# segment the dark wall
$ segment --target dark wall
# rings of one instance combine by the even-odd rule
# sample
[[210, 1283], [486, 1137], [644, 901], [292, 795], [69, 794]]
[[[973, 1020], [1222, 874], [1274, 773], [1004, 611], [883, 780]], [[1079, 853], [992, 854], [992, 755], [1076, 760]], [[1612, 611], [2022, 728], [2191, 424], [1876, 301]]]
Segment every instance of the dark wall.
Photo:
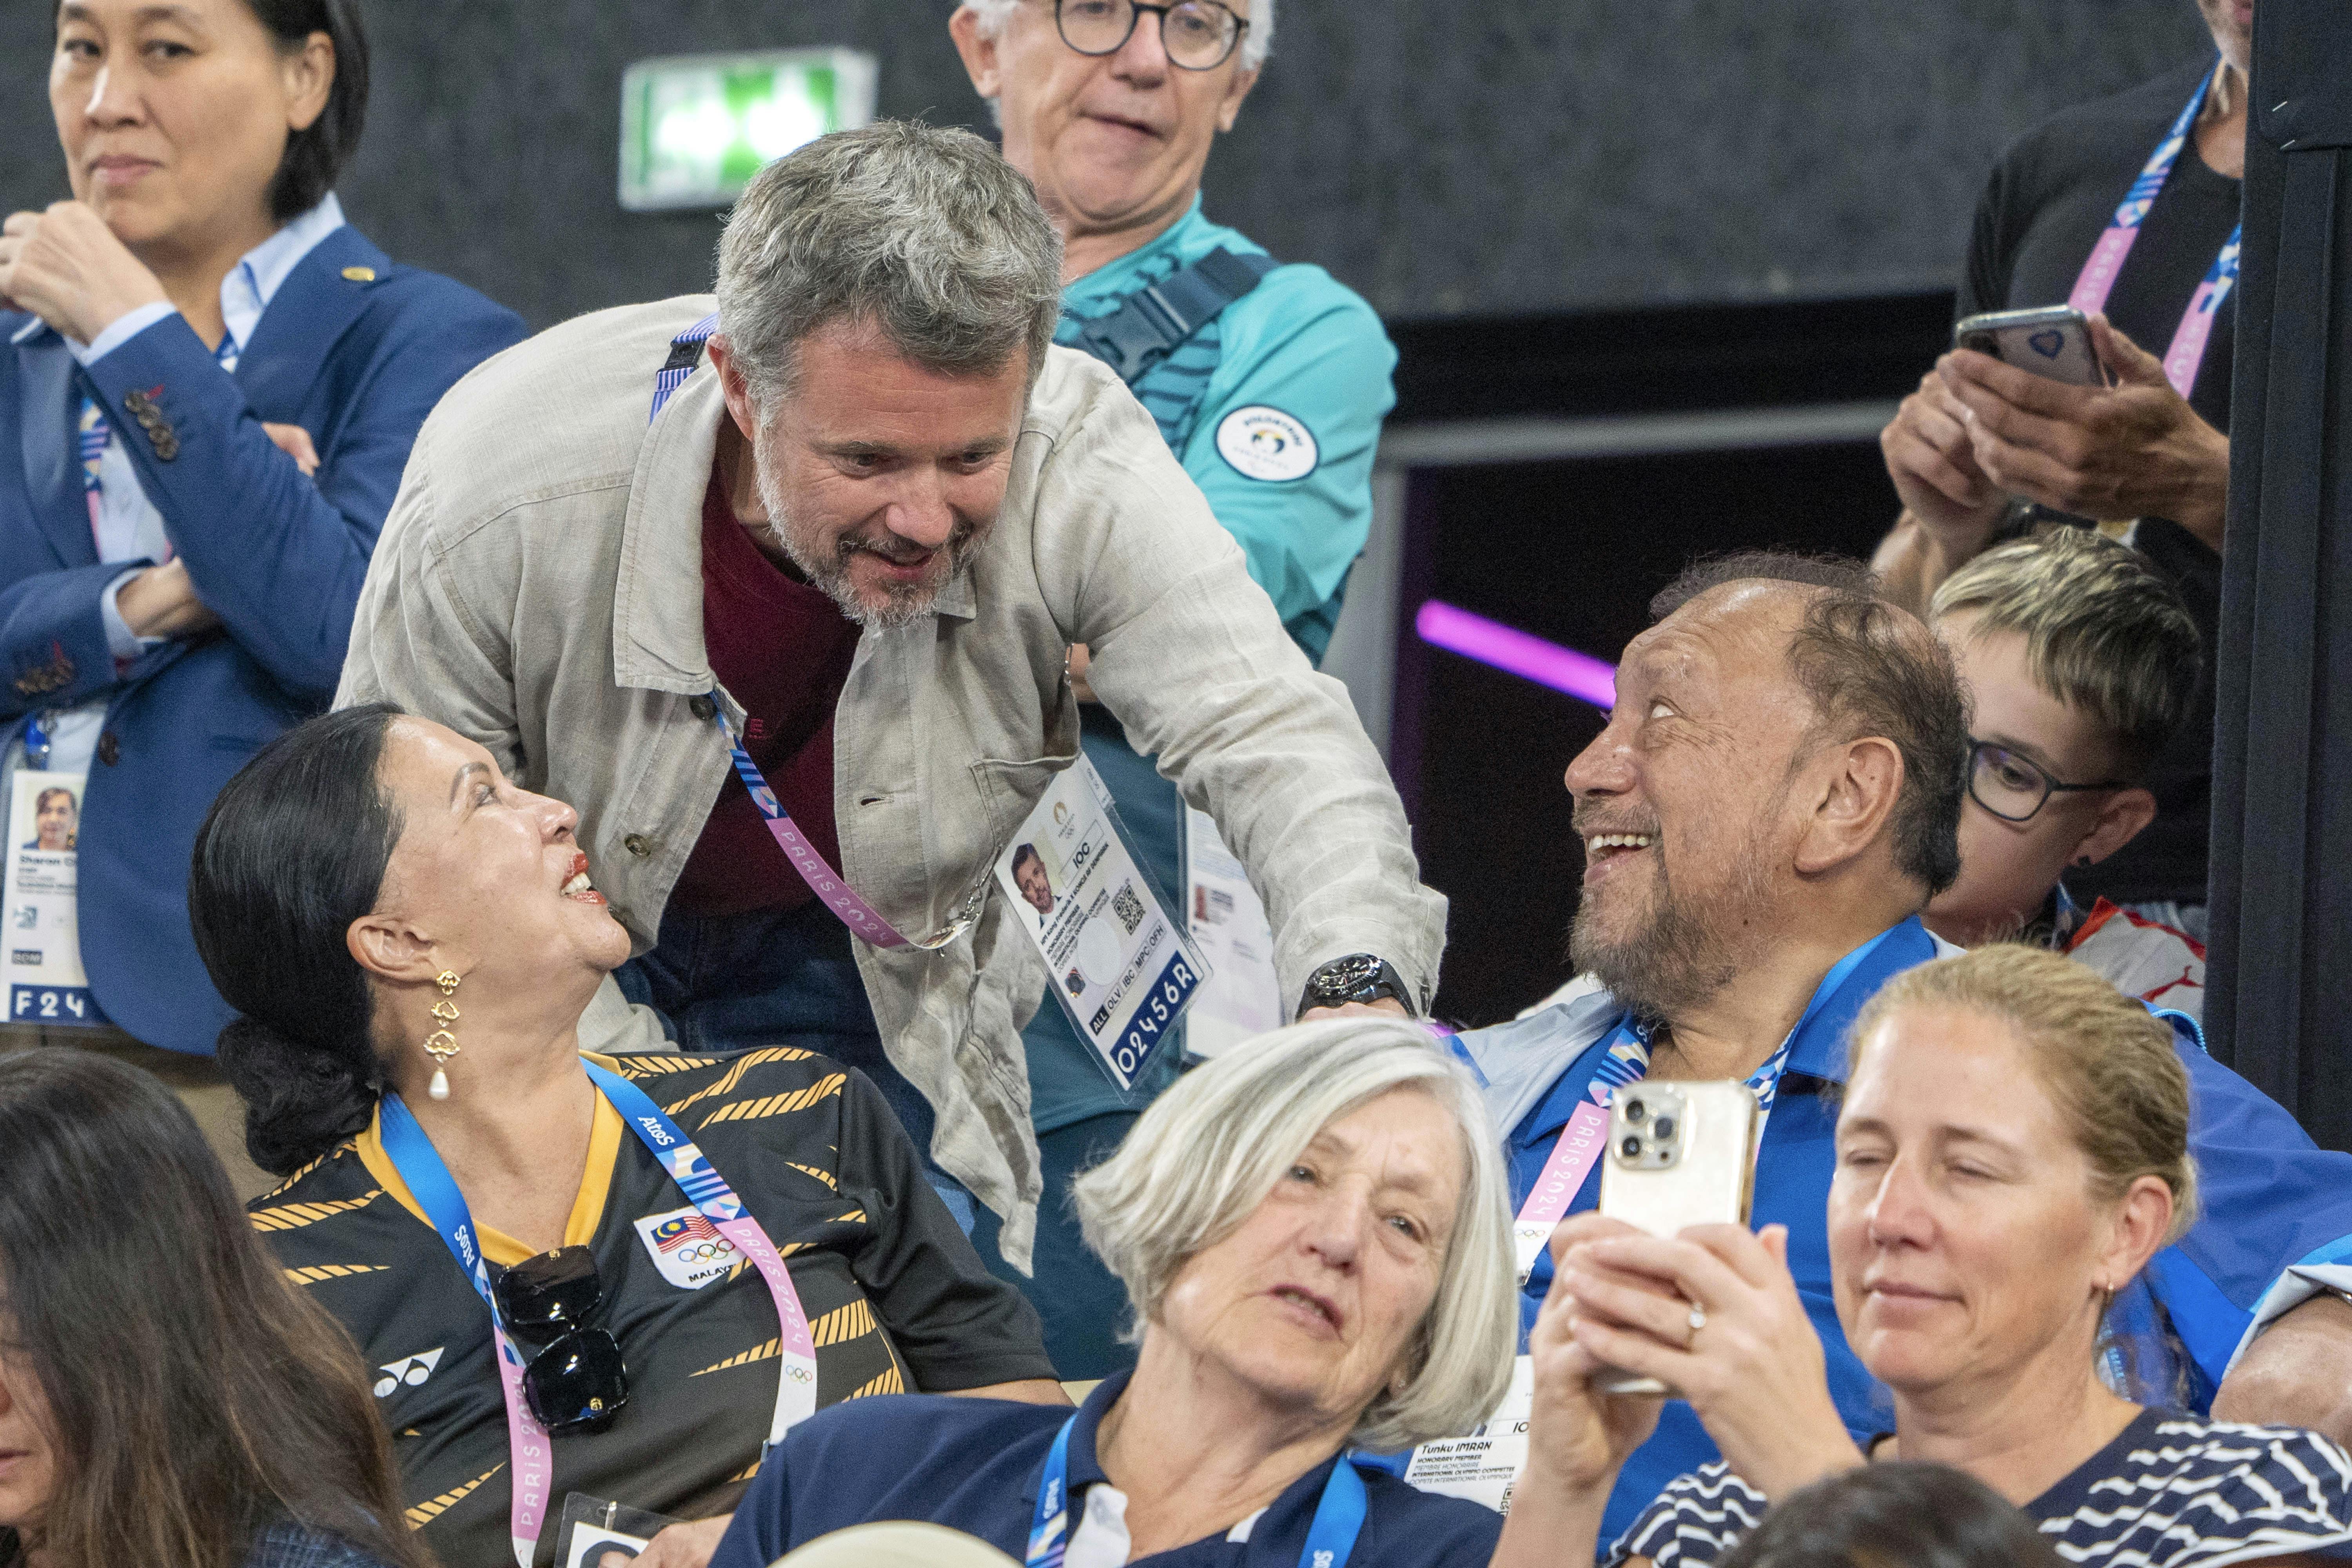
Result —
[[[1885, 292], [1948, 284], [1978, 186], [2003, 142], [2054, 108], [2129, 85], [2208, 46], [2189, 0], [1281, 0], [1276, 55], [1264, 83], [1211, 166], [1212, 211], [1286, 257], [1320, 261], [1394, 317], [1584, 309], [1612, 303]], [[630, 60], [660, 54], [823, 43], [850, 43], [879, 56], [882, 112], [959, 123], [984, 119], [945, 34], [945, 0], [371, 0], [378, 87], [369, 138], [341, 192], [353, 218], [401, 258], [455, 273], [546, 323], [585, 309], [704, 287], [716, 228], [712, 216], [625, 215], [614, 199], [619, 74]], [[16, 0], [0, 9], [0, 207], [13, 210], [65, 194], [42, 84], [50, 44], [49, 3]]]

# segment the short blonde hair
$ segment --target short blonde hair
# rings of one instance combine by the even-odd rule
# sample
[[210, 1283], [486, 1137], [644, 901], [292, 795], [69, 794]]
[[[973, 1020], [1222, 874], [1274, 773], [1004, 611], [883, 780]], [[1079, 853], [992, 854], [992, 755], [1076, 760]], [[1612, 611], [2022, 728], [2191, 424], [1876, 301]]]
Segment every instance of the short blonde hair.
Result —
[[2161, 753], [2191, 707], [2202, 662], [2199, 632], [2179, 595], [2137, 551], [2078, 525], [2048, 524], [2033, 534], [1995, 547], [1976, 557], [1946, 580], [1933, 597], [1931, 619], [1970, 611], [1978, 617], [1972, 632], [2010, 631], [2023, 636], [2031, 675], [2046, 694], [2088, 716], [2110, 734], [2127, 774], [2142, 775]]
[[1352, 1017], [1285, 1028], [1247, 1043], [1186, 1076], [1152, 1105], [1112, 1157], [1078, 1178], [1072, 1190], [1085, 1239], [1127, 1288], [1139, 1330], [1156, 1319], [1166, 1292], [1185, 1262], [1233, 1233], [1270, 1193], [1280, 1175], [1326, 1126], [1384, 1094], [1408, 1089], [1427, 1093], [1451, 1114], [1464, 1146], [1464, 1181], [1435, 1296], [1396, 1371], [1360, 1415], [1349, 1441], [1383, 1453], [1467, 1430], [1490, 1414], [1507, 1386], [1517, 1343], [1517, 1310], [1511, 1260], [1507, 1192], [1499, 1153], [1478, 1092], [1468, 1075], [1417, 1025], [1399, 1020]]
[[[1274, 32], [1276, 0], [1245, 0], [1247, 26], [1237, 51], [1243, 69], [1259, 69], [1269, 54]], [[982, 35], [992, 38], [999, 35], [1021, 0], [963, 0], [960, 8], [971, 10], [979, 16]]]
[[2030, 1068], [2058, 1106], [2077, 1147], [2092, 1166], [2094, 1197], [2112, 1205], [2142, 1175], [2157, 1175], [2171, 1191], [2175, 1209], [2165, 1244], [2177, 1240], [2196, 1221], [2197, 1173], [2189, 1147], [2189, 1081], [2167, 1024], [2091, 970], [2065, 956], [2021, 944], [2001, 942], [1910, 969], [1887, 983], [1863, 1011], [1853, 1026], [1849, 1079], [1859, 1075], [1869, 1039], [1895, 1013], [1926, 1006], [1963, 1009], [2008, 1025], [2027, 1041]]

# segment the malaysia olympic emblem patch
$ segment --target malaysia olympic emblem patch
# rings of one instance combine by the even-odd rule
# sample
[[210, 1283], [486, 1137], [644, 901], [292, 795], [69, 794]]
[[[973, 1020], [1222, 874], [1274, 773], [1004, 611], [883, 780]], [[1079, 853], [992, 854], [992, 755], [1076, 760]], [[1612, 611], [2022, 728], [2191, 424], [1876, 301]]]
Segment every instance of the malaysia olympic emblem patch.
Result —
[[1254, 405], [1235, 410], [1220, 422], [1216, 434], [1217, 449], [1227, 463], [1244, 477], [1265, 482], [1287, 482], [1311, 475], [1319, 462], [1319, 451], [1313, 435], [1300, 420], [1269, 405]]
[[662, 1276], [675, 1287], [697, 1290], [729, 1273], [743, 1258], [732, 1242], [696, 1208], [692, 1206], [640, 1218], [634, 1224]]

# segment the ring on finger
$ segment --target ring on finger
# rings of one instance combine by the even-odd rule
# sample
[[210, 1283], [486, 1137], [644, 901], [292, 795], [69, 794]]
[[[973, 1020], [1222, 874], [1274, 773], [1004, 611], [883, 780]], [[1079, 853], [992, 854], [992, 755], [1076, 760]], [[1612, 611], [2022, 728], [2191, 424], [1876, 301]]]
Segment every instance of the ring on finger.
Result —
[[1691, 1334], [1691, 1343], [1695, 1345], [1697, 1335], [1706, 1325], [1708, 1316], [1703, 1304], [1694, 1301], [1690, 1306], [1687, 1321]]

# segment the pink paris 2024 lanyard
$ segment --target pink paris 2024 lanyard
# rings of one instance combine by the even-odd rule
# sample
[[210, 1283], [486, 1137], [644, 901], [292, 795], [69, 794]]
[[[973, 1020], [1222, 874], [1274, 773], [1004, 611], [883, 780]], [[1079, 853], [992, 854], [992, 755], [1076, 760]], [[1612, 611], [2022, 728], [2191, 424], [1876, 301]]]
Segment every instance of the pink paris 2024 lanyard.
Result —
[[[384, 1151], [488, 1309], [509, 1429], [511, 1544], [519, 1568], [530, 1568], [552, 1494], [551, 1436], [529, 1406], [523, 1385], [524, 1362], [505, 1332], [469, 1207], [433, 1145], [398, 1095], [387, 1093], [380, 1103], [380, 1131]], [[759, 1271], [769, 1289], [779, 1318], [779, 1383], [769, 1434], [761, 1457], [816, 1406], [817, 1370], [811, 1329], [780, 1252], [727, 1182], [664, 1110], [622, 1076], [583, 1058], [583, 1066], [596, 1087], [711, 1226]]]
[[[730, 750], [734, 768], [791, 865], [826, 907], [859, 939], [877, 948], [890, 949], [911, 946], [928, 950], [944, 945], [970, 923], [968, 920], [953, 922], [940, 936], [912, 942], [875, 910], [835, 871], [793, 820], [726, 720], [724, 708], [716, 690], [709, 695], [716, 721]], [[649, 417], [650, 424], [698, 364], [704, 344], [718, 328], [719, 317], [712, 313], [673, 340], [669, 357], [656, 376]]]
[[[2189, 136], [2208, 96], [2227, 65], [2222, 61], [2200, 85], [2127, 193], [2083, 268], [2067, 302], [2087, 316], [2103, 310], [2122, 268]], [[2167, 379], [2182, 398], [2188, 398], [2199, 373], [2219, 310], [2235, 284], [2240, 266], [2242, 224], [2231, 233], [2192, 296], [2163, 360]]]

